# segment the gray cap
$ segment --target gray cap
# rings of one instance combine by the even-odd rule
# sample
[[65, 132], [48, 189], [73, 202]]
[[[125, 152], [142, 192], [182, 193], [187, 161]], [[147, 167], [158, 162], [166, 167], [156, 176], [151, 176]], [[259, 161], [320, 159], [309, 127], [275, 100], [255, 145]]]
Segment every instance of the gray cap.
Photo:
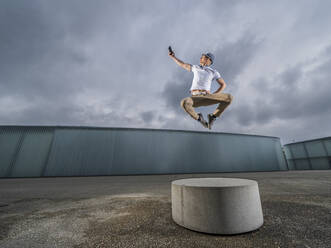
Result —
[[215, 56], [211, 53], [205, 53], [207, 54], [202, 54], [208, 57], [211, 61], [211, 63], [213, 63]]

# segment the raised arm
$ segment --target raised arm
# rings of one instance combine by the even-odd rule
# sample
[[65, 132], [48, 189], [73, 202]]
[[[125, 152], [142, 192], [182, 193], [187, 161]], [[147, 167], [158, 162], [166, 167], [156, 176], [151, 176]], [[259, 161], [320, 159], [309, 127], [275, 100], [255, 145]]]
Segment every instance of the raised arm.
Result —
[[169, 56], [181, 67], [187, 70], [187, 71], [191, 71], [191, 69], [192, 65], [187, 63], [185, 63], [177, 58], [175, 56], [174, 52], [170, 53], [172, 52], [169, 52]]

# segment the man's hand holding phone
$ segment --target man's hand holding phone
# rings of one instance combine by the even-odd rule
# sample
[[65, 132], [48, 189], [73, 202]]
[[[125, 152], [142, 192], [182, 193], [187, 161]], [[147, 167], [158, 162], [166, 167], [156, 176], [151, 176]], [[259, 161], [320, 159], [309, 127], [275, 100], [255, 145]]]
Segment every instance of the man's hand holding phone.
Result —
[[175, 57], [175, 54], [170, 45], [168, 48], [169, 52], [169, 56], [173, 58]]

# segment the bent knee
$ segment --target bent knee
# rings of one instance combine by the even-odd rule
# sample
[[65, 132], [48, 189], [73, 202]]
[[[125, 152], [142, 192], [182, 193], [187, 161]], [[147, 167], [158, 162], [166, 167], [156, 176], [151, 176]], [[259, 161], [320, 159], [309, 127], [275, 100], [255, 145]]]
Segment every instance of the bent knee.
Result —
[[188, 106], [193, 104], [193, 102], [191, 98], [186, 98], [182, 99], [180, 104], [183, 109], [184, 107], [184, 109]]
[[228, 95], [228, 100], [230, 104], [233, 100], [233, 96], [230, 94], [226, 94]]
[[180, 103], [181, 107], [184, 108], [185, 103], [186, 99], [182, 99]]

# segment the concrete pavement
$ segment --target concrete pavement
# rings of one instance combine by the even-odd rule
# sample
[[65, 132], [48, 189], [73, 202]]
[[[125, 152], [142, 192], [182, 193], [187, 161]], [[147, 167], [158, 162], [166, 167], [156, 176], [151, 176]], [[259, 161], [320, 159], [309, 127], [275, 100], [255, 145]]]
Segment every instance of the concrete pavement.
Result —
[[[331, 243], [331, 171], [298, 171], [198, 174], [164, 175], [89, 177], [36, 178], [20, 179], [0, 179], [0, 247], [146, 247], [278, 247], [295, 247], [328, 248]], [[258, 182], [260, 191], [264, 218], [264, 225], [256, 231], [237, 235], [212, 235], [191, 231], [174, 223], [171, 217], [171, 181], [179, 179], [194, 177], [224, 177], [253, 179]]]

